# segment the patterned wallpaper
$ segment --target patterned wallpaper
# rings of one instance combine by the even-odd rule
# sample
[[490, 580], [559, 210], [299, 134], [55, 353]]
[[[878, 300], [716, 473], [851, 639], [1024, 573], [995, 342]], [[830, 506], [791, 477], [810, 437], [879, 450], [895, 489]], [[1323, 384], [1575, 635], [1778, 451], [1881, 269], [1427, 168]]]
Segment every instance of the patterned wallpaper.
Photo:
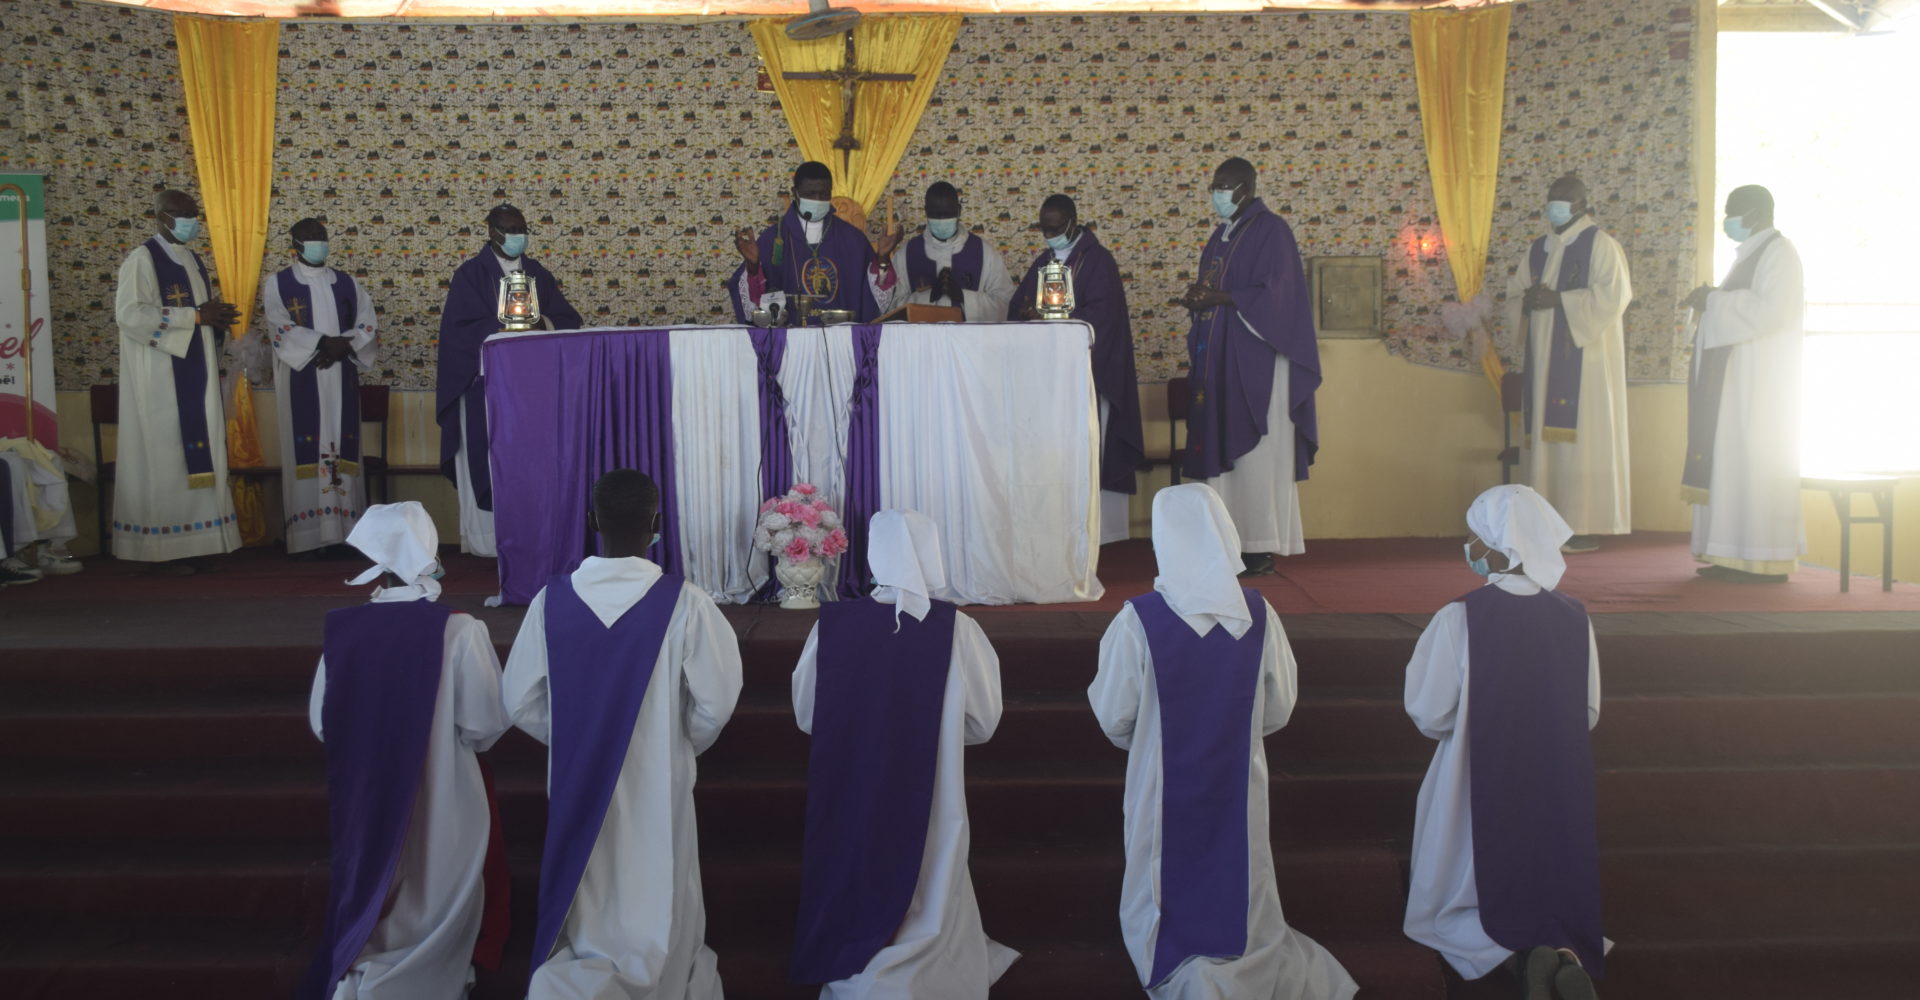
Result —
[[[301, 215], [324, 215], [334, 231], [335, 262], [369, 283], [384, 324], [386, 379], [405, 389], [431, 386], [437, 317], [448, 274], [481, 244], [485, 208], [505, 198], [525, 208], [535, 228], [532, 253], [553, 268], [590, 322], [609, 324], [721, 322], [729, 315], [720, 282], [736, 263], [728, 232], [770, 216], [797, 154], [772, 94], [755, 91], [757, 61], [749, 35], [734, 21], [693, 24], [288, 24], [284, 28], [269, 266], [280, 267], [282, 234]], [[1443, 256], [1420, 254], [1423, 240], [1436, 241], [1405, 17], [1367, 12], [1269, 15], [969, 18], [893, 185], [903, 217], [917, 224], [923, 186], [944, 177], [961, 187], [968, 217], [1021, 269], [1040, 243], [1030, 225], [1043, 196], [1071, 192], [1128, 274], [1142, 379], [1167, 378], [1184, 365], [1184, 311], [1165, 305], [1189, 280], [1211, 219], [1204, 186], [1220, 158], [1243, 154], [1260, 166], [1267, 202], [1291, 219], [1307, 255], [1383, 255], [1388, 346], [1415, 363], [1466, 370], [1475, 366], [1438, 320], [1453, 283]], [[1496, 286], [1536, 230], [1546, 183], [1570, 167], [1587, 175], [1605, 223], [1628, 248], [1641, 301], [1629, 315], [1630, 377], [1667, 380], [1682, 373], [1672, 302], [1691, 274], [1691, 4], [1684, 0], [1543, 0], [1515, 7], [1501, 199], [1489, 283]], [[20, 41], [0, 58], [8, 110], [0, 112], [0, 168], [49, 171], [60, 384], [69, 389], [114, 377], [113, 278], [154, 189], [193, 182], [169, 20], [154, 13], [86, 3], [0, 0], [0, 28]]]

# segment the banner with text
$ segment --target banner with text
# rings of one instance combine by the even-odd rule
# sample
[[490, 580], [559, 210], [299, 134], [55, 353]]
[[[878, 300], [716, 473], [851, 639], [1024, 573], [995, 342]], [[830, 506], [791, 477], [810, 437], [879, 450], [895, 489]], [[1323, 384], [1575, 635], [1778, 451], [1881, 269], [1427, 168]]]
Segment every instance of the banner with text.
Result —
[[30, 424], [34, 440], [57, 454], [56, 400], [49, 312], [43, 174], [0, 173], [0, 440], [27, 437]]

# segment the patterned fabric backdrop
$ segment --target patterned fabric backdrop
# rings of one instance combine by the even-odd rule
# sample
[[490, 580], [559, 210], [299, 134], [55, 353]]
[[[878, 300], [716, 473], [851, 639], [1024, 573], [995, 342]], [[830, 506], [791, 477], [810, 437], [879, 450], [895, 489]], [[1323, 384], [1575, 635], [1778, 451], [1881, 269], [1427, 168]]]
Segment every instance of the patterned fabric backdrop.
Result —
[[[755, 90], [758, 57], [739, 22], [693, 24], [288, 24], [284, 27], [269, 270], [283, 265], [286, 228], [301, 215], [324, 215], [333, 231], [335, 262], [368, 283], [382, 316], [385, 380], [405, 389], [431, 386], [438, 315], [448, 275], [482, 244], [485, 209], [504, 199], [525, 208], [535, 231], [531, 253], [553, 268], [588, 321], [607, 325], [724, 322], [729, 313], [720, 283], [736, 264], [730, 229], [770, 218], [797, 154], [772, 95]], [[1021, 270], [1040, 244], [1031, 224], [1041, 199], [1058, 189], [1073, 194], [1127, 272], [1142, 379], [1168, 378], [1184, 366], [1185, 311], [1165, 304], [1189, 281], [1212, 219], [1204, 187], [1219, 159], [1244, 154], [1263, 170], [1263, 195], [1293, 223], [1306, 255], [1383, 255], [1387, 345], [1413, 362], [1461, 370], [1477, 368], [1439, 323], [1438, 308], [1453, 292], [1446, 261], [1419, 248], [1437, 242], [1405, 18], [1364, 12], [1240, 16], [977, 17], [968, 19], [894, 184], [902, 216], [916, 225], [925, 184], [947, 178], [961, 187], [968, 217]], [[1684, 0], [1539, 0], [1514, 10], [1502, 192], [1489, 285], [1497, 286], [1537, 230], [1546, 184], [1569, 168], [1593, 185], [1601, 220], [1628, 247], [1640, 300], [1629, 314], [1630, 378], [1671, 379], [1684, 373], [1673, 302], [1692, 274], [1691, 5]], [[69, 390], [115, 377], [113, 290], [118, 261], [148, 229], [144, 214], [152, 191], [193, 182], [170, 20], [155, 13], [74, 1], [0, 0], [0, 25], [16, 43], [0, 59], [8, 109], [0, 112], [0, 168], [48, 171], [59, 382]]]

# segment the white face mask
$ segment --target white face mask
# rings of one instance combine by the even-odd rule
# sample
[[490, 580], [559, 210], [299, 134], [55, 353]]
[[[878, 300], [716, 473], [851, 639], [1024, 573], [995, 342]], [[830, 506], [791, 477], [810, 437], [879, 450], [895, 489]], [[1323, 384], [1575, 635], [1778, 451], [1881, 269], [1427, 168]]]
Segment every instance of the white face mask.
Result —
[[825, 218], [831, 210], [831, 202], [796, 197], [797, 210], [802, 217], [810, 221], [819, 221]]

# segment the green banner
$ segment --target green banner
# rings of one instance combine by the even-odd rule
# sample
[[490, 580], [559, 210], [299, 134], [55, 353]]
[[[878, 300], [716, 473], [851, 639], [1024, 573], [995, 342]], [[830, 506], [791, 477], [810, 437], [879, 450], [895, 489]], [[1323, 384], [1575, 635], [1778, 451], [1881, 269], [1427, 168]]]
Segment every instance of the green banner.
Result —
[[[44, 191], [43, 186], [44, 174], [0, 173], [0, 189], [9, 184], [15, 185], [27, 192], [29, 220], [44, 220]], [[0, 218], [0, 223], [17, 222], [19, 218], [19, 193], [12, 190], [0, 190]]]

